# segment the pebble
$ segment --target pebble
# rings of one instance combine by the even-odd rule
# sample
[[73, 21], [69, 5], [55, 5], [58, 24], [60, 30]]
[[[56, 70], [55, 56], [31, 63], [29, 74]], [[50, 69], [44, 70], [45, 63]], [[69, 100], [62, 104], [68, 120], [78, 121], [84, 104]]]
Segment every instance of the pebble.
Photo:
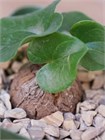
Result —
[[87, 90], [90, 89], [90, 85], [89, 82], [83, 82], [82, 85], [83, 90]]
[[97, 127], [101, 125], [105, 125], [105, 118], [99, 114], [98, 113], [96, 117], [95, 115], [93, 122], [93, 126]]
[[22, 119], [14, 120], [13, 123], [19, 123], [19, 122], [23, 124], [23, 127], [27, 129], [30, 125], [31, 127], [31, 122], [29, 118], [24, 118], [26, 119]]
[[76, 114], [79, 114], [80, 112], [80, 108], [81, 104], [80, 101], [77, 105], [76, 110]]
[[85, 96], [84, 100], [90, 99], [94, 101], [95, 103], [96, 105], [97, 103], [97, 106], [101, 104], [105, 105], [105, 91], [101, 89], [97, 90], [86, 90], [85, 92]]
[[97, 137], [93, 140], [103, 140], [99, 137]]
[[102, 97], [99, 102], [99, 104], [101, 104], [105, 105], [105, 97]]
[[80, 124], [80, 122], [79, 121], [75, 121], [76, 128], [79, 128]]
[[93, 99], [93, 101], [95, 97], [99, 95], [99, 96], [102, 95], [105, 97], [105, 91], [103, 89], [93, 90], [89, 90], [91, 89], [85, 91], [85, 97], [86, 95], [85, 100], [89, 99]]
[[105, 130], [100, 136], [101, 140], [105, 140]]
[[90, 72], [82, 72], [84, 71], [78, 73], [78, 79], [82, 82], [89, 82], [95, 79], [95, 74]]
[[22, 123], [18, 123], [14, 124], [15, 123], [5, 121], [5, 122], [2, 123], [2, 128], [7, 129], [10, 131], [15, 132], [13, 133], [18, 133], [23, 126]]
[[70, 130], [70, 137], [74, 140], [81, 140], [81, 136], [83, 132], [79, 130], [73, 129], [74, 130]]
[[[13, 132], [23, 136], [29, 139], [38, 140], [105, 140], [105, 92], [103, 89], [99, 89], [99, 87], [103, 87], [104, 89], [103, 77], [100, 72], [96, 72], [96, 74], [92, 72], [84, 72], [82, 79], [82, 85], [84, 89], [85, 93], [85, 95], [83, 99], [85, 101], [78, 103], [78, 104], [76, 108], [76, 114], [74, 114], [70, 112], [63, 112], [58, 111], [50, 115], [39, 120], [37, 120], [26, 118], [26, 113], [23, 109], [19, 108], [11, 109], [10, 95], [5, 90], [1, 90], [0, 93], [0, 117], [2, 118], [0, 121], [0, 127], [5, 128]], [[90, 89], [91, 85], [90, 85], [89, 81], [92, 81], [93, 79], [92, 90]], [[3, 82], [3, 80], [1, 76], [0, 83], [0, 89]], [[14, 75], [10, 75], [12, 76], [12, 80]], [[86, 79], [84, 83], [83, 79]], [[95, 81], [94, 79], [96, 76]]]
[[59, 138], [59, 128], [55, 126], [51, 125], [47, 125], [49, 126], [45, 127], [44, 132], [52, 136]]
[[47, 125], [44, 121], [31, 119], [31, 126], [38, 126], [42, 128], [45, 128]]
[[12, 65], [12, 67], [11, 67], [14, 72], [17, 73], [21, 67], [22, 65], [22, 63], [17, 61], [15, 61]]
[[31, 139], [36, 140], [42, 140], [44, 138], [45, 134], [42, 128], [38, 127], [33, 127], [35, 126], [31, 127], [28, 129], [28, 131], [31, 137]]
[[26, 112], [21, 108], [16, 108], [14, 109], [13, 109], [5, 111], [4, 117], [7, 118], [14, 118], [19, 119], [27, 117], [26, 116]]
[[54, 125], [59, 127], [59, 125], [60, 127], [64, 120], [63, 115], [63, 113], [59, 111], [56, 112], [48, 116], [43, 118], [43, 119], [40, 120], [43, 121], [49, 125]]
[[69, 120], [73, 119], [74, 120], [75, 119], [75, 115], [73, 113], [69, 112], [68, 113], [64, 113], [64, 120], [68, 120], [71, 119]]
[[83, 102], [80, 104], [80, 109], [84, 111], [93, 110], [95, 110], [97, 106], [93, 100], [87, 100]]
[[1, 63], [0, 61], [0, 68], [4, 69], [5, 70], [9, 67], [10, 63], [10, 61], [8, 61], [6, 62]]
[[25, 128], [22, 128], [19, 133], [20, 135], [29, 139], [31, 139], [31, 138], [28, 132]]
[[4, 125], [6, 123], [11, 123], [11, 120], [9, 119], [4, 119], [3, 121]]
[[1, 100], [0, 101], [0, 118], [4, 118], [4, 114], [7, 109], [6, 108]]
[[105, 117], [105, 105], [100, 105], [99, 107], [98, 105], [97, 112], [100, 114], [104, 117]]
[[74, 121], [75, 120], [70, 119], [72, 120], [64, 120], [63, 125], [63, 129], [68, 131], [72, 129], [76, 129], [76, 125]]
[[10, 96], [5, 90], [1, 90], [0, 94], [0, 98], [3, 102], [8, 110], [10, 110], [12, 108], [11, 105], [10, 100]]
[[104, 85], [105, 81], [105, 77], [102, 75], [100, 75], [96, 77], [93, 83], [92, 88], [92, 89], [96, 89], [94, 90], [102, 88]]
[[88, 129], [87, 125], [86, 125], [82, 119], [81, 117], [80, 122], [80, 128], [78, 128], [82, 131], [84, 131]]
[[[60, 140], [50, 135], [46, 134], [45, 137], [46, 135], [47, 140]], [[45, 138], [44, 140], [46, 140]]]
[[[100, 94], [97, 95], [93, 98], [94, 102], [98, 105], [102, 104], [105, 105], [105, 95], [102, 94], [98, 95]], [[104, 92], [104, 94], [105, 94], [105, 93]]]
[[15, 78], [16, 74], [11, 74], [13, 75], [8, 76], [7, 80], [11, 83], [14, 78]]
[[[90, 72], [95, 74], [95, 76], [96, 76], [103, 75], [103, 71], [92, 71]], [[95, 77], [95, 78], [96, 78], [97, 77]]]
[[75, 114], [75, 119], [78, 121], [80, 121], [81, 117], [81, 115], [82, 114], [79, 113]]
[[104, 127], [100, 127], [94, 128], [96, 127], [89, 127], [84, 133], [83, 131], [82, 137], [81, 135], [82, 140], [91, 140], [96, 137], [98, 136], [105, 131], [105, 125]]
[[59, 131], [60, 135], [60, 139], [62, 139], [70, 135], [70, 132], [63, 129], [60, 129]]
[[83, 120], [87, 126], [91, 126], [93, 121], [93, 119], [97, 113], [96, 111], [86, 111], [82, 112], [81, 116]]

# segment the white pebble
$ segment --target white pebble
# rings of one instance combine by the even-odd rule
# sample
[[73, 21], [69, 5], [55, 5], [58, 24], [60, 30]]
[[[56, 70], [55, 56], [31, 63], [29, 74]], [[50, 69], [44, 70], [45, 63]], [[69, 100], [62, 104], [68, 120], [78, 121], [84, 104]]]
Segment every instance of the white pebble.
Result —
[[86, 111], [91, 110], [95, 110], [97, 106], [93, 100], [87, 100], [83, 102], [80, 104], [81, 111], [82, 110]]
[[0, 98], [3, 102], [5, 105], [7, 109], [11, 109], [12, 107], [11, 108], [10, 96], [5, 90], [1, 90], [0, 94]]
[[101, 140], [105, 140], [105, 130], [100, 136]]
[[22, 123], [17, 123], [15, 124], [11, 122], [3, 122], [2, 127], [2, 128], [6, 129], [15, 133], [18, 133], [23, 126]]
[[23, 128], [21, 129], [19, 134], [22, 136], [27, 138], [30, 139], [30, 136], [28, 132], [25, 128]]
[[105, 125], [105, 118], [99, 114], [98, 113], [96, 117], [95, 115], [93, 122], [93, 126], [95, 126], [96, 127]]
[[64, 139], [66, 137], [70, 135], [70, 132], [63, 129], [60, 129], [59, 131], [60, 135], [60, 139]]
[[64, 129], [68, 131], [72, 129], [76, 129], [76, 125], [74, 121], [75, 120], [70, 119], [72, 120], [64, 120], [63, 125], [63, 129]]
[[72, 112], [66, 112], [68, 113], [64, 113], [64, 120], [65, 120], [69, 119], [67, 120], [71, 119], [69, 120], [73, 119], [74, 121], [75, 117], [74, 114], [70, 113]]
[[42, 121], [49, 125], [54, 125], [59, 127], [60, 125], [61, 127], [61, 123], [62, 124], [64, 120], [63, 115], [63, 113], [59, 111], [58, 111], [54, 113], [52, 113], [52, 114], [41, 119], [41, 121]]
[[103, 116], [104, 118], [105, 116], [105, 105], [101, 105], [97, 108], [97, 112]]
[[46, 127], [45, 126], [44, 132], [50, 135], [55, 137], [59, 137], [59, 128], [55, 126], [49, 125]]
[[31, 137], [31, 139], [36, 140], [42, 140], [44, 138], [45, 134], [42, 128], [41, 128], [37, 126], [38, 127], [32, 127], [28, 129], [28, 131]]
[[13, 108], [15, 109], [8, 110], [5, 112], [4, 117], [7, 118], [14, 118], [19, 119], [27, 117], [26, 116], [26, 112], [21, 108]]
[[98, 113], [95, 111], [85, 111], [83, 112], [82, 112], [81, 116], [83, 120], [87, 126], [91, 126], [93, 121], [94, 116]]
[[82, 131], [73, 129], [73, 130], [70, 131], [70, 137], [74, 140], [81, 140]]
[[83, 131], [82, 137], [81, 135], [82, 140], [91, 140], [98, 136], [105, 131], [105, 125], [104, 127], [100, 127], [94, 128], [96, 127], [89, 127], [84, 133]]
[[22, 123], [25, 129], [26, 128], [27, 129], [30, 125], [30, 119], [29, 118], [26, 118], [22, 119], [14, 120], [13, 123]]
[[4, 118], [4, 114], [7, 109], [6, 108], [1, 100], [0, 101], [0, 118]]
[[43, 128], [45, 128], [47, 125], [44, 121], [31, 119], [31, 125], [33, 126], [37, 126]]

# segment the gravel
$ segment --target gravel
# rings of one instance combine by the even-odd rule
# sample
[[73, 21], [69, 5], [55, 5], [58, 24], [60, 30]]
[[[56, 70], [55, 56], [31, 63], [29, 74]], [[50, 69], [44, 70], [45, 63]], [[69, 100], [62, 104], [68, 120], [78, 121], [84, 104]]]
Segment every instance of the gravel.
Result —
[[[3, 90], [3, 95], [1, 91], [0, 93], [0, 97], [2, 95], [2, 99], [1, 97], [0, 100], [0, 117], [4, 121], [1, 121], [0, 126], [13, 132], [23, 136], [30, 139], [41, 140], [47, 139], [48, 140], [58, 140], [56, 139], [64, 140], [68, 139], [75, 140], [104, 140], [105, 138], [105, 115], [104, 108], [105, 110], [105, 105], [101, 104], [98, 105], [91, 97], [91, 93], [87, 93], [90, 94], [90, 98], [88, 94], [88, 98], [86, 98], [86, 95], [83, 102], [79, 103], [78, 102], [77, 109], [78, 110], [76, 114], [74, 114], [70, 112], [66, 113], [58, 111], [54, 113], [39, 120], [31, 119], [26, 117], [26, 113], [23, 109], [19, 108], [10, 109], [6, 107], [6, 105], [4, 101], [8, 100], [8, 103], [11, 104], [10, 100], [9, 95], [6, 91]], [[96, 96], [94, 90], [94, 97], [99, 96], [96, 91]], [[104, 92], [100, 93], [100, 96], [103, 96], [104, 99], [103, 93]], [[8, 99], [4, 100], [4, 97]]]
[[[81, 74], [80, 72], [79, 77], [81, 81], [85, 92], [84, 96], [83, 101], [78, 103], [76, 110], [76, 113], [74, 114], [70, 112], [65, 112], [57, 111], [54, 113], [41, 119], [36, 120], [34, 119], [27, 118], [27, 114], [24, 109], [18, 108], [14, 108], [13, 110], [12, 105], [10, 99], [10, 95], [8, 94], [8, 90], [4, 89], [2, 85], [0, 88], [0, 127], [7, 129], [11, 131], [27, 138], [31, 140], [83, 140], [105, 140], [105, 89], [103, 80], [98, 85], [99, 80], [97, 80], [103, 78], [102, 76], [103, 72], [94, 72], [89, 73], [89, 75], [85, 72], [86, 73]], [[0, 76], [0, 83], [1, 85], [3, 80]], [[87, 86], [83, 86], [85, 85], [83, 84], [88, 85], [89, 88], [87, 90]], [[93, 84], [94, 85], [90, 85], [90, 80]], [[82, 76], [82, 80], [81, 80], [81, 76]]]

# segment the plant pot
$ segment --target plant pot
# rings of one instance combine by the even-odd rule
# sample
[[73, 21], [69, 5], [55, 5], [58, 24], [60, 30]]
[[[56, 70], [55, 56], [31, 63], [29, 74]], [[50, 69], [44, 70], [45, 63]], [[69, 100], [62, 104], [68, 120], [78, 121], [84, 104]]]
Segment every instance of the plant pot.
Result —
[[60, 93], [54, 94], [49, 93], [45, 92], [41, 89], [40, 88], [37, 83], [36, 80], [35, 75], [36, 77], [36, 73], [41, 67], [40, 65], [36, 65], [30, 64], [28, 63], [20, 69], [13, 81], [10, 88], [11, 101], [12, 103], [14, 108], [17, 107], [23, 108], [27, 113], [28, 118], [39, 119], [48, 115], [49, 115], [54, 112], [60, 110], [58, 111], [66, 112], [70, 112], [74, 113], [77, 103], [81, 100], [83, 93], [83, 91], [80, 84], [78, 80], [76, 80], [73, 84], [71, 88], [70, 87], [66, 90]]

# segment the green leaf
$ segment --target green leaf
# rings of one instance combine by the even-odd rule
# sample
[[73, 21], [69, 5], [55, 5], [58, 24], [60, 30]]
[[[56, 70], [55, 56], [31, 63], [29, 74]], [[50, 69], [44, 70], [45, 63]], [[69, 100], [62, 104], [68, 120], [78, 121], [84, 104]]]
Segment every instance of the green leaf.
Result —
[[23, 7], [17, 10], [13, 13], [12, 14], [11, 16], [16, 16], [23, 15], [36, 11], [42, 9], [38, 7]]
[[[81, 59], [87, 51], [87, 48], [84, 43], [83, 43], [79, 40], [73, 37], [70, 37], [69, 35], [69, 40], [65, 41], [61, 43], [59, 43], [59, 41], [57, 46], [53, 46], [53, 45], [50, 47], [47, 42], [47, 45], [49, 46], [49, 50], [45, 49], [43, 49], [43, 50], [42, 55], [40, 50], [39, 49], [40, 53], [40, 57], [42, 60], [42, 56], [44, 53], [44, 56], [48, 54], [48, 53], [51, 54], [52, 52], [51, 58], [52, 58], [50, 62], [41, 68], [38, 72], [36, 76], [37, 77], [37, 81], [40, 87], [44, 90], [49, 92], [50, 93], [54, 93], [62, 91], [69, 87], [72, 84], [76, 77], [77, 70], [77, 66]], [[46, 45], [46, 40], [44, 43], [44, 40], [42, 45], [41, 43], [42, 49], [44, 45], [44, 48], [45, 48], [47, 47]], [[56, 35], [54, 40], [54, 38], [53, 38], [51, 43], [49, 40], [49, 44], [56, 42]], [[38, 45], [39, 42], [37, 42], [37, 47], [40, 48]], [[38, 57], [38, 63], [40, 59]], [[47, 59], [46, 58], [45, 61], [46, 62]], [[36, 45], [36, 40], [35, 43]], [[36, 62], [36, 57], [35, 60]], [[49, 57], [48, 59], [49, 60]]]
[[45, 37], [39, 38], [35, 38], [30, 44], [27, 52], [29, 60], [33, 63], [36, 64], [42, 64], [50, 62], [53, 60], [53, 55], [56, 50], [56, 47], [63, 42], [68, 41], [66, 40], [70, 40], [70, 36], [63, 34], [59, 33], [55, 33], [53, 34]]
[[101, 70], [105, 69], [105, 61], [104, 63], [105, 57], [105, 30], [104, 26], [103, 26], [100, 24], [93, 21], [83, 21], [79, 22], [73, 25], [73, 26], [70, 32], [71, 32], [71, 34], [77, 37], [81, 40], [86, 43], [89, 49], [89, 50], [86, 55], [82, 58], [81, 63], [82, 66], [89, 70], [93, 70], [91, 71], [97, 70]]
[[1, 19], [0, 21], [1, 25], [0, 34], [1, 35], [0, 39], [1, 44], [0, 45], [0, 61], [6, 61], [12, 58], [13, 58], [17, 51], [20, 46], [25, 43], [31, 41], [31, 39], [35, 38], [36, 37], [40, 37], [48, 35], [53, 33], [57, 31], [60, 27], [62, 23], [62, 15], [58, 13], [54, 13], [55, 8], [59, 1], [60, 0], [56, 0], [50, 5], [46, 8], [33, 12], [32, 13], [21, 16], [10, 17]]
[[83, 58], [80, 63], [80, 64], [86, 68], [86, 69], [94, 71], [97, 70], [104, 70], [105, 68], [105, 42], [93, 42], [91, 43], [87, 43], [87, 45], [89, 49], [89, 50]]
[[64, 18], [61, 28], [58, 30], [63, 31], [70, 31], [70, 30], [73, 25], [74, 24], [80, 21], [85, 20], [93, 20], [86, 15], [80, 12], [76, 11], [72, 12], [63, 13], [63, 20]]
[[1, 128], [0, 129], [0, 136], [1, 140], [27, 140], [29, 139], [25, 138], [13, 133]]

